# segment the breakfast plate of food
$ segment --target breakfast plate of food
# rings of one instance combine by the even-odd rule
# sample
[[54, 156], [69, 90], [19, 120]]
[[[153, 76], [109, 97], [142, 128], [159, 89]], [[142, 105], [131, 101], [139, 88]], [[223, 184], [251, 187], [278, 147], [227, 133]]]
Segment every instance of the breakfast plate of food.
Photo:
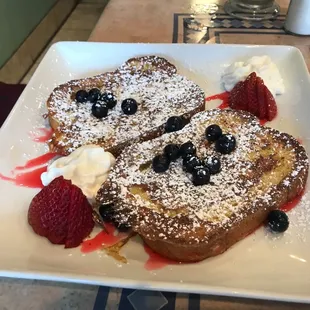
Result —
[[310, 84], [307, 68], [298, 49], [286, 46], [80, 43], [63, 42], [52, 45], [0, 131], [2, 155], [0, 159], [1, 231], [1, 276], [56, 280], [144, 289], [163, 290], [310, 302], [310, 199], [308, 179], [310, 141], [308, 127]]

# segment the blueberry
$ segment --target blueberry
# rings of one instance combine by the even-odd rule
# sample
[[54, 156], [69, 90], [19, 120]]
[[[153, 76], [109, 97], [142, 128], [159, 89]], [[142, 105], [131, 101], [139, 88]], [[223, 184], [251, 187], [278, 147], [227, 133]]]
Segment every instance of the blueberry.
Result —
[[121, 223], [121, 224], [117, 222], [115, 222], [115, 225], [120, 232], [124, 232], [128, 231], [131, 227], [128, 223]]
[[152, 166], [153, 170], [157, 173], [161, 173], [166, 171], [167, 170], [168, 170], [170, 163], [170, 161], [168, 157], [164, 155], [158, 155], [154, 157], [152, 161]]
[[100, 97], [101, 93], [100, 95], [100, 90], [98, 88], [94, 88], [89, 91], [87, 100], [91, 102], [92, 103], [93, 103], [97, 102]]
[[183, 166], [186, 171], [190, 173], [192, 173], [195, 167], [200, 166], [202, 166], [202, 162], [201, 161], [197, 156], [193, 155], [186, 157], [183, 160]]
[[208, 157], [210, 158], [206, 158], [204, 162], [205, 166], [207, 166], [209, 169], [211, 174], [215, 174], [219, 172], [221, 168], [221, 163], [219, 158], [215, 157]]
[[114, 213], [114, 211], [113, 204], [107, 204], [105, 205], [101, 205], [99, 208], [99, 213], [102, 219], [103, 220], [109, 222], [113, 221]]
[[137, 104], [136, 100], [131, 98], [130, 98], [123, 100], [123, 101], [121, 105], [122, 111], [123, 109], [124, 114], [128, 115], [132, 115], [136, 113], [138, 107]]
[[98, 101], [92, 105], [92, 113], [95, 117], [100, 119], [107, 116], [108, 114], [108, 108], [106, 104], [106, 103]]
[[216, 141], [215, 146], [216, 151], [217, 151], [223, 154], [228, 154], [235, 150], [236, 144], [236, 140], [234, 136], [230, 134], [224, 134]]
[[193, 178], [193, 184], [196, 186], [208, 184], [210, 180], [210, 172], [208, 168], [204, 166], [198, 166], [196, 167], [195, 167], [192, 174]]
[[183, 128], [184, 126], [184, 121], [183, 117], [177, 116], [171, 116], [167, 121], [165, 125], [165, 131], [168, 132], [174, 132], [179, 130]]
[[208, 126], [205, 131], [205, 134], [206, 138], [209, 142], [213, 142], [217, 140], [221, 137], [222, 133], [222, 130], [218, 125], [214, 124], [209, 126]]
[[188, 155], [196, 155], [196, 148], [194, 144], [190, 141], [187, 142], [181, 145], [180, 150], [180, 154], [183, 158], [187, 156]]
[[87, 101], [88, 99], [88, 92], [84, 90], [81, 90], [77, 91], [77, 92], [75, 96], [75, 100], [80, 103], [83, 103]]
[[100, 100], [101, 100], [107, 103], [107, 107], [110, 109], [113, 109], [116, 105], [117, 104], [117, 100], [113, 93], [109, 92], [106, 92], [102, 94]]
[[180, 147], [176, 144], [169, 144], [165, 146], [164, 150], [164, 154], [172, 161], [176, 160], [180, 155], [179, 153], [180, 149]]
[[288, 217], [286, 213], [280, 210], [272, 210], [268, 215], [267, 219], [268, 225], [273, 232], [281, 233], [282, 232], [286, 231], [289, 226], [289, 221]]

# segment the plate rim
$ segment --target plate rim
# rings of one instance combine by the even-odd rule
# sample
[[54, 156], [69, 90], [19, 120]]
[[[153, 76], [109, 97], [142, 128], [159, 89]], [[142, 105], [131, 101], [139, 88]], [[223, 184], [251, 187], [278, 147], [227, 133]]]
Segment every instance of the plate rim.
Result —
[[[81, 276], [81, 274], [66, 272], [56, 273], [58, 272], [49, 272], [22, 270], [16, 271], [5, 269], [0, 269], [0, 276], [14, 278], [47, 280], [78, 283], [82, 283], [94, 285], [103, 285], [117, 287], [121, 283], [122, 287], [139, 289], [181, 292], [233, 297], [250, 298], [267, 300], [310, 303], [310, 292], [307, 298], [305, 295], [291, 294], [271, 293], [259, 290], [257, 291], [253, 290], [225, 288], [224, 286], [219, 287], [189, 283], [189, 284], [173, 282], [163, 282], [156, 280], [143, 281], [131, 279], [123, 279], [115, 277], [88, 275]], [[187, 49], [193, 46], [197, 47], [197, 44], [167, 43], [127, 43], [99, 42], [84, 42], [62, 41], [53, 44], [49, 49], [40, 64], [22, 93], [0, 129], [0, 136], [5, 129], [8, 123], [12, 121], [16, 112], [23, 105], [23, 96], [28, 92], [40, 71], [42, 63], [46, 62], [53, 52], [63, 46], [98, 45], [134, 45], [138, 46], [145, 45], [149, 46], [153, 45], [158, 46], [162, 45], [167, 46], [173, 45], [186, 46]], [[216, 48], [241, 48], [245, 49], [260, 48], [277, 49], [281, 50], [285, 49], [297, 53], [302, 60], [305, 72], [309, 72], [304, 59], [299, 49], [293, 46], [285, 45], [257, 45], [235, 44], [219, 44]], [[215, 48], [215, 44], [211, 45], [205, 44], [198, 48]], [[310, 86], [310, 76], [308, 73], [309, 81]]]

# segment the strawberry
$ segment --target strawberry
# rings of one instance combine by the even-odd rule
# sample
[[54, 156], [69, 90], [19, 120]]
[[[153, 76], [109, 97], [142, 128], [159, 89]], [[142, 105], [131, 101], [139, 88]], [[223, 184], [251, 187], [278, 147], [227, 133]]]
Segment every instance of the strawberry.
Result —
[[94, 223], [92, 219], [92, 208], [87, 199], [80, 189], [68, 180], [66, 180], [62, 177], [58, 177], [40, 191], [32, 200], [28, 212], [28, 221], [35, 233], [48, 239], [51, 243], [58, 244], [64, 244], [66, 248], [76, 247], [82, 242], [84, 238], [88, 236], [94, 227]]
[[263, 80], [259, 77], [257, 77], [256, 84], [256, 90], [258, 101], [258, 107], [259, 105], [258, 113], [258, 117], [263, 120], [264, 119], [266, 119], [267, 115], [267, 103], [265, 100], [265, 87]]
[[243, 86], [243, 82], [241, 81], [239, 82], [238, 82], [229, 94], [229, 106], [234, 109], [238, 109], [236, 107], [239, 94]]
[[256, 91], [256, 79], [257, 77], [255, 72], [252, 72], [247, 78], [245, 82], [246, 84], [246, 88], [248, 99], [248, 111], [253, 114], [257, 116], [258, 114], [258, 103]]
[[239, 81], [236, 85], [232, 90], [229, 95], [229, 105], [232, 109], [248, 111], [258, 117], [262, 120], [266, 119], [269, 121], [275, 117], [277, 113], [277, 108], [276, 103], [274, 98], [268, 89], [264, 84], [263, 80], [259, 77], [257, 77], [256, 73], [252, 72], [246, 79], [245, 81]]
[[230, 93], [229, 98], [229, 104], [230, 108], [238, 110], [247, 110], [248, 102], [248, 100], [246, 94], [246, 85], [245, 81], [241, 81], [236, 84], [236, 85], [232, 90]]
[[[71, 201], [76, 201], [76, 205], [70, 204], [71, 208], [69, 209], [69, 213], [68, 215], [69, 221], [67, 237], [65, 245], [66, 248], [77, 247], [83, 240], [86, 237], [90, 234], [94, 226], [92, 214], [92, 208], [89, 203], [87, 199], [81, 191], [74, 191], [71, 194]], [[78, 200], [81, 203], [79, 208], [75, 207], [79, 205]], [[83, 194], [84, 198], [86, 199], [81, 199]]]
[[243, 84], [242, 85], [239, 90], [238, 97], [236, 101], [236, 109], [241, 110], [247, 111], [248, 109], [248, 102], [247, 98], [246, 85], [245, 81], [241, 83]]
[[267, 104], [267, 120], [270, 121], [274, 119], [276, 117], [277, 113], [277, 106], [275, 100], [273, 96], [267, 87], [265, 85], [265, 100]]

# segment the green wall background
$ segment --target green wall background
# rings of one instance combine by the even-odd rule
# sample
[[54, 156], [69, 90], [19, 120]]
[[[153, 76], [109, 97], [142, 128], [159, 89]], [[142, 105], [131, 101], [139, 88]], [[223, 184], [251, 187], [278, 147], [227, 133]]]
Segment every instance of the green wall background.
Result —
[[18, 48], [21, 44], [44, 17], [55, 3], [58, 0], [0, 0], [0, 68], [11, 56]]

